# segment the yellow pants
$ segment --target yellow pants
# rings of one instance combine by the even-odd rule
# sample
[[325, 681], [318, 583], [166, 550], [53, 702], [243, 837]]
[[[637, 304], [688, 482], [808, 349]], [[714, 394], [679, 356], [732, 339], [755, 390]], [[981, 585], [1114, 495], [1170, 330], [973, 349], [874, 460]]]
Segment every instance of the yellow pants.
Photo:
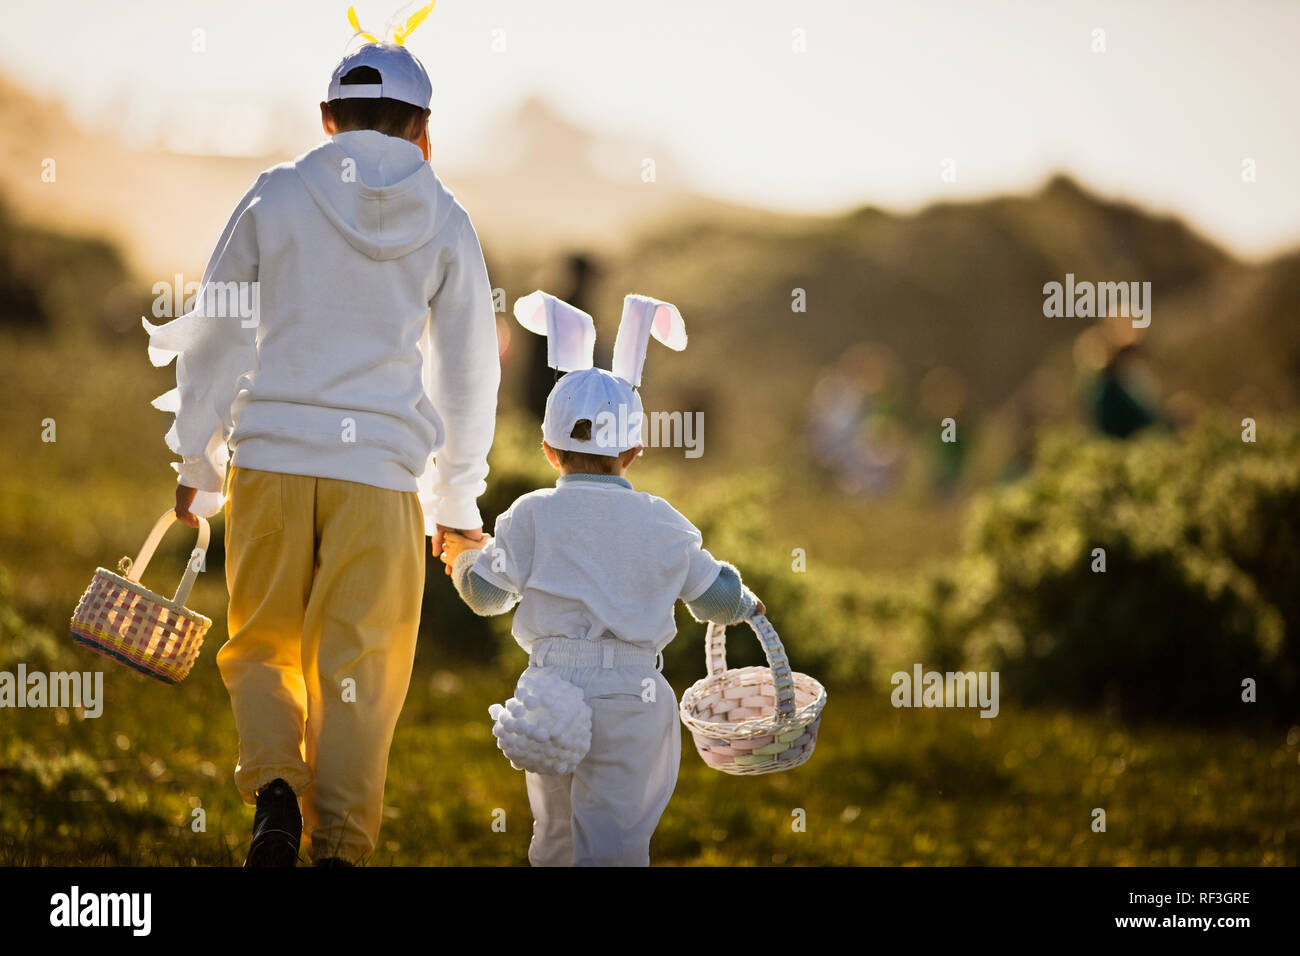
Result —
[[253, 803], [255, 791], [279, 776], [302, 798], [304, 843], [313, 859], [335, 856], [354, 861], [374, 849], [380, 827], [389, 748], [411, 675], [424, 579], [424, 521], [417, 495], [352, 482], [234, 468], [226, 505], [226, 570], [229, 593], [229, 639], [216, 658], [231, 699], [240, 742], [235, 781], [246, 802]]

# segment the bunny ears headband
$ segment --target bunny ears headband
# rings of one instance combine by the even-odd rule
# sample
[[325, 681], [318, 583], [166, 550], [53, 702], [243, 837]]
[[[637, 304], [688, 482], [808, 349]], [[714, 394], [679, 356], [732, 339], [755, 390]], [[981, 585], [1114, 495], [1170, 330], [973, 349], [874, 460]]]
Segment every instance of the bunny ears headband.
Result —
[[[560, 299], [540, 290], [516, 300], [513, 314], [524, 328], [547, 337], [548, 366], [565, 373], [593, 367], [595, 332], [593, 317]], [[682, 317], [675, 305], [643, 295], [630, 294], [625, 297], [622, 316], [613, 351], [611, 373], [635, 388], [639, 388], [649, 339], [653, 337], [671, 349], [681, 351], [686, 347], [687, 337]]]

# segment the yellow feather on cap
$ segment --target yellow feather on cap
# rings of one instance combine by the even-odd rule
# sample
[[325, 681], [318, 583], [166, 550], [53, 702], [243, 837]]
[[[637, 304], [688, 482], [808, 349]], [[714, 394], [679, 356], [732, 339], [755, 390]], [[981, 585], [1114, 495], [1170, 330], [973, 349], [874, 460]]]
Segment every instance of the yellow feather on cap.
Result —
[[[386, 25], [386, 29], [390, 30], [392, 42], [397, 45], [404, 45], [405, 41], [428, 16], [436, 6], [437, 0], [431, 2], [417, 10], [407, 17], [404, 23], [394, 26], [391, 21]], [[365, 31], [360, 27], [355, 8], [350, 6], [347, 12], [348, 21], [355, 33], [372, 42], [379, 42], [375, 36]]]
[[372, 42], [378, 42], [374, 36], [362, 30], [359, 24], [357, 16], [354, 8], [350, 6], [347, 12], [348, 21], [356, 33]]
[[437, 0], [432, 1], [409, 16], [401, 29], [394, 32], [393, 42], [399, 45], [403, 45], [406, 38], [425, 20], [435, 7]]

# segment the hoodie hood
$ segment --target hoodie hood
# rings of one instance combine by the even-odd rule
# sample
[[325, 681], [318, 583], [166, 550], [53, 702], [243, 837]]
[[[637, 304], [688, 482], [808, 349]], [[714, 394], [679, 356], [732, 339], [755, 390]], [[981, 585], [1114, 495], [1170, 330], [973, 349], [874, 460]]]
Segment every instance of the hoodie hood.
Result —
[[352, 247], [374, 260], [397, 259], [428, 243], [435, 235], [452, 207], [449, 197], [416, 144], [372, 130], [357, 130], [337, 134], [298, 158], [293, 164], [320, 210]]

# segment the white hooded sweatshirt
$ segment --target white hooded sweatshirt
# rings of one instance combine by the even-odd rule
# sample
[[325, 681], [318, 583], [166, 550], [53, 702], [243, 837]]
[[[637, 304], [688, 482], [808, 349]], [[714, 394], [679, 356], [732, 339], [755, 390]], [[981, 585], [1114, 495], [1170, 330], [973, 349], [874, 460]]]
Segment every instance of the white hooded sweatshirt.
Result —
[[415, 144], [366, 129], [340, 133], [294, 160], [265, 171], [238, 205], [214, 251], [192, 311], [159, 328], [146, 323], [154, 365], [177, 359], [177, 387], [153, 402], [177, 416], [166, 443], [185, 460], [175, 466], [183, 483], [199, 490], [193, 511], [207, 516], [219, 509], [230, 445], [235, 466], [352, 481], [400, 491], [419, 491], [429, 533], [437, 523], [462, 529], [481, 526], [476, 500], [485, 489], [500, 373], [492, 296], [479, 243], [466, 212], [441, 183]]

